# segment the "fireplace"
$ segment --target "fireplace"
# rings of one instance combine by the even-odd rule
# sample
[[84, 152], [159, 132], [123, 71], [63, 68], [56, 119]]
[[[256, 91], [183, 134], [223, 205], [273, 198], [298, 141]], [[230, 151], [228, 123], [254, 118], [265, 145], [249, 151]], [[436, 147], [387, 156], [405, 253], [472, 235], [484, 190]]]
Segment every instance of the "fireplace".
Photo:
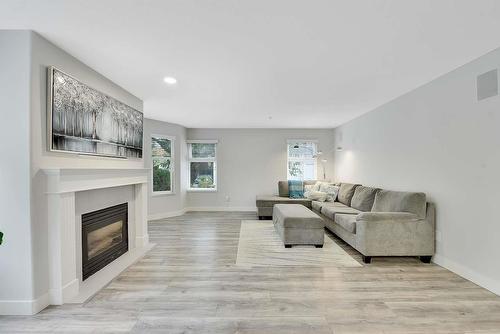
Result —
[[114, 206], [88, 213], [82, 215], [82, 263], [83, 281], [128, 251], [128, 202]]

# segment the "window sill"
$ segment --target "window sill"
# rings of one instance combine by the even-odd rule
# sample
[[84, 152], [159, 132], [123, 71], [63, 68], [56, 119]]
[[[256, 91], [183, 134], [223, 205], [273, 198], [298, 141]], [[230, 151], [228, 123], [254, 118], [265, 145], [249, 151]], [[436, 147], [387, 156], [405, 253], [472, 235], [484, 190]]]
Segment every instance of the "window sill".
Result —
[[152, 197], [163, 196], [167, 196], [176, 195], [176, 193], [172, 191], [166, 191], [162, 192], [152, 192]]
[[201, 189], [193, 188], [189, 188], [185, 191], [190, 192], [201, 192], [199, 193], [208, 192], [217, 192], [217, 189], [215, 188], [204, 188], [206, 189], [200, 188]]

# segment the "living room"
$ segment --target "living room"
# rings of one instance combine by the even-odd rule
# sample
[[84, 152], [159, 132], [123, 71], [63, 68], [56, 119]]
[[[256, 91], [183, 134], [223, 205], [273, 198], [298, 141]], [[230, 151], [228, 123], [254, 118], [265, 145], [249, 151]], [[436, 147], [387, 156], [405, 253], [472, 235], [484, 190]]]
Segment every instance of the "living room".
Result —
[[1, 201], [4, 217], [0, 222], [0, 333], [109, 332], [226, 333], [500, 333], [500, 278], [497, 212], [500, 155], [498, 75], [500, 64], [500, 3], [493, 0], [469, 1], [394, 0], [276, 1], [126, 1], [0, 0], [0, 79], [2, 110]]

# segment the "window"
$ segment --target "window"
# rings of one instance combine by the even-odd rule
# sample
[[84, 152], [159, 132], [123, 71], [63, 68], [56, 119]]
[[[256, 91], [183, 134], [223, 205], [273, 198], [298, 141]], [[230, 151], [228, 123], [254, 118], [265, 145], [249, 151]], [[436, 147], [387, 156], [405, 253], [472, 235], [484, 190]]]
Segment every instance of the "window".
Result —
[[188, 154], [189, 162], [188, 160], [189, 176], [189, 190], [198, 191], [215, 191], [217, 188], [217, 178], [216, 155], [216, 141], [188, 141]]
[[287, 165], [287, 174], [288, 180], [313, 180], [317, 178], [316, 174], [317, 172], [317, 161], [316, 157], [317, 149], [317, 145], [316, 141], [306, 140], [288, 140], [287, 145], [288, 158]]
[[159, 194], [157, 195], [173, 193], [173, 161], [174, 157], [173, 153], [174, 141], [174, 137], [158, 135], [152, 135], [151, 140], [152, 164], [152, 188], [153, 194]]

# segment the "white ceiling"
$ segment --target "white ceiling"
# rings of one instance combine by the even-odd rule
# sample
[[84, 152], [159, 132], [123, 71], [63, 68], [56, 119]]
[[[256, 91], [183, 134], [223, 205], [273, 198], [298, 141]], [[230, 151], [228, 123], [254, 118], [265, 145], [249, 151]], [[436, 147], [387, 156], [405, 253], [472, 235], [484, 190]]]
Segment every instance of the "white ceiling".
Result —
[[[33, 29], [98, 71], [144, 100], [146, 117], [181, 124], [188, 127], [238, 127], [323, 128], [337, 126], [500, 46], [500, 1], [496, 0], [300, 0], [205, 0], [78, 0], [0, 0], [0, 28]], [[164, 76], [174, 76], [179, 80], [176, 88], [169, 87], [162, 80]]]

